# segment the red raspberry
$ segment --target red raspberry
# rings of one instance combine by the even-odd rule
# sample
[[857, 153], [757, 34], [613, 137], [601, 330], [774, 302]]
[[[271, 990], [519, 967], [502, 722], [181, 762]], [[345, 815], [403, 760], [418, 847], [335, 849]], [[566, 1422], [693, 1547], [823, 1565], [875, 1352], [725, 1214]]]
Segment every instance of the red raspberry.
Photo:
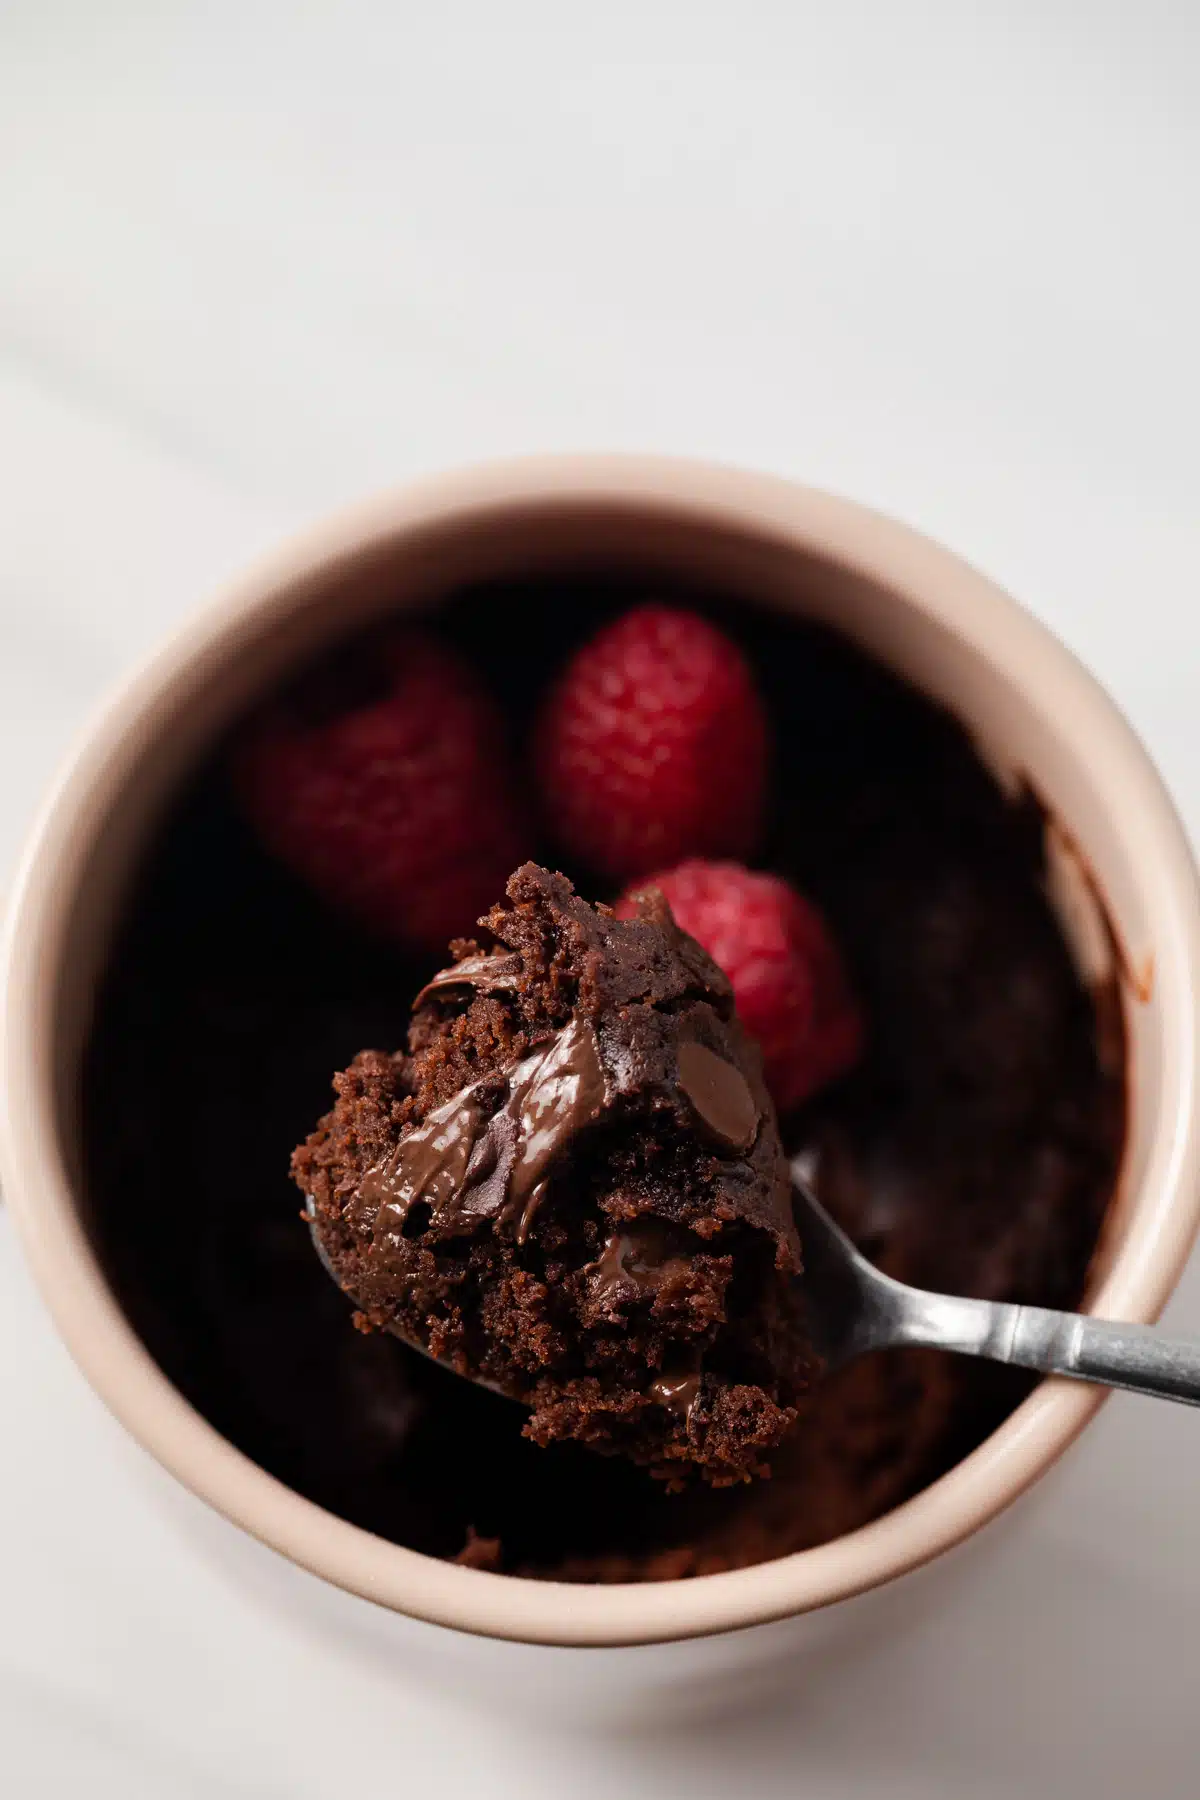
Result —
[[258, 712], [234, 748], [234, 777], [247, 811], [268, 847], [329, 902], [410, 948], [437, 952], [455, 935], [467, 933], [521, 859], [525, 847], [509, 782], [500, 714], [470, 668], [443, 644], [421, 629], [400, 629], [370, 638], [326, 663]]
[[692, 612], [650, 604], [628, 612], [594, 636], [573, 657], [546, 699], [535, 735], [534, 761], [548, 822], [565, 848], [595, 871], [624, 880], [689, 855], [749, 855], [757, 842], [764, 815], [768, 728], [750, 670], [740, 651], [723, 633]]
[[[731, 979], [739, 1018], [763, 1051], [765, 1078], [781, 1113], [849, 1070], [860, 1054], [863, 1026], [836, 946], [821, 913], [781, 877], [751, 871], [736, 863], [692, 860], [637, 885], [639, 890], [652, 886], [662, 890], [680, 927], [698, 940]], [[618, 915], [630, 916], [635, 910], [632, 891], [617, 904]]]

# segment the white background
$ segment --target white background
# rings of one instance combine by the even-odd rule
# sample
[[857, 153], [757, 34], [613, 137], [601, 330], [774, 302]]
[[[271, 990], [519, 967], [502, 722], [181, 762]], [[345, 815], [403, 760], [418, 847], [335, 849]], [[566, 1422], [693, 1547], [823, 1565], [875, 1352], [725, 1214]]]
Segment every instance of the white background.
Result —
[[[56, 758], [107, 684], [219, 580], [296, 524], [363, 491], [454, 461], [532, 449], [653, 448], [757, 464], [841, 490], [901, 515], [967, 554], [1052, 624], [1106, 681], [1151, 744], [1193, 833], [1200, 836], [1200, 11], [1192, 1], [742, 0], [389, 0], [290, 5], [0, 3], [0, 880]], [[819, 1796], [941, 1799], [1194, 1796], [1200, 1775], [1200, 1419], [1173, 1408], [1118, 1397], [1039, 1502], [939, 1586], [937, 1605], [790, 1686], [786, 1673], [745, 1707], [605, 1738], [543, 1708], [543, 1734], [405, 1666], [373, 1668], [234, 1579], [199, 1548], [196, 1521], [125, 1443], [58, 1347], [0, 1215], [0, 1790], [6, 1797], [343, 1796]], [[1200, 1330], [1200, 1279], [1192, 1271], [1168, 1322]]]

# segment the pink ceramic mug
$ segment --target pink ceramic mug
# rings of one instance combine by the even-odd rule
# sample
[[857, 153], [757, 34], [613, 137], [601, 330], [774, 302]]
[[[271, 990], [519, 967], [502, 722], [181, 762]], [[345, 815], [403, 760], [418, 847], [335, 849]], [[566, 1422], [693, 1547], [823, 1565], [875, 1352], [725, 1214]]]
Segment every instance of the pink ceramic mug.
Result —
[[93, 989], [138, 851], [173, 790], [232, 715], [297, 659], [387, 606], [427, 607], [462, 581], [614, 553], [831, 622], [960, 716], [1000, 779], [1028, 779], [1053, 818], [1052, 893], [1085, 975], [1097, 977], [1114, 958], [1123, 988], [1130, 1052], [1131, 1124], [1122, 1176], [1094, 1267], [1088, 1305], [1104, 1317], [1152, 1321], [1177, 1281], [1200, 1217], [1200, 1127], [1196, 1106], [1200, 924], [1196, 873], [1176, 815], [1148, 758], [1110, 700], [1049, 633], [973, 569], [903, 526], [841, 500], [765, 477], [686, 463], [633, 459], [554, 459], [485, 468], [423, 484], [340, 517], [252, 573], [178, 633], [109, 706], [73, 760], [41, 819], [19, 880], [5, 954], [3, 1185], [48, 1303], [77, 1361], [116, 1415], [171, 1472], [239, 1526], [325, 1580], [396, 1612], [526, 1644], [599, 1645], [663, 1642], [791, 1617], [881, 1586], [975, 1532], [1052, 1465], [1101, 1404], [1096, 1390], [1047, 1381], [982, 1445], [941, 1480], [883, 1518], [839, 1540], [757, 1567], [677, 1582], [591, 1588], [525, 1580], [445, 1564], [389, 1543], [332, 1516], [259, 1469], [194, 1412], [154, 1363], [123, 1316], [89, 1244], [77, 1192], [76, 1072]]

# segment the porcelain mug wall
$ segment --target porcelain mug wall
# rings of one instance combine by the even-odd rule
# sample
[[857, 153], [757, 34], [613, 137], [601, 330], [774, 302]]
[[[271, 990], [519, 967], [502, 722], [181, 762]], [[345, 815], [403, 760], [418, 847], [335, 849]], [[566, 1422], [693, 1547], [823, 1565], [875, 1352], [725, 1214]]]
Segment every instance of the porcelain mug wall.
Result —
[[[1115, 972], [1121, 984], [1130, 1044], [1131, 1129], [1121, 1180], [1095, 1267], [1087, 1304], [1105, 1317], [1153, 1320], [1179, 1277], [1200, 1214], [1200, 1139], [1196, 1103], [1200, 922], [1195, 870], [1177, 818], [1150, 762], [1111, 701], [1052, 636], [976, 571], [906, 528], [846, 502], [773, 479], [693, 464], [633, 459], [556, 459], [483, 468], [407, 490], [337, 519], [255, 571], [183, 629], [110, 705], [73, 760], [44, 814], [21, 873], [5, 954], [3, 1185], [46, 1299], [78, 1363], [127, 1429], [194, 1493], [285, 1558], [374, 1606], [349, 1601], [290, 1569], [291, 1597], [366, 1643], [434, 1641], [379, 1609], [524, 1644], [611, 1646], [687, 1640], [839, 1606], [805, 1633], [818, 1646], [863, 1616], [864, 1603], [843, 1604], [936, 1557], [983, 1526], [1051, 1465], [1097, 1409], [1096, 1390], [1045, 1382], [984, 1445], [933, 1486], [882, 1519], [838, 1541], [756, 1568], [680, 1582], [592, 1588], [528, 1581], [447, 1565], [390, 1544], [331, 1516], [265, 1474], [194, 1413], [153, 1362], [124, 1319], [91, 1248], [79, 1203], [75, 1076], [96, 978], [139, 850], [178, 782], [228, 720], [299, 658], [383, 609], [427, 607], [462, 580], [571, 562], [621, 561], [695, 575], [773, 607], [830, 621], [960, 716], [1001, 781], [1031, 783], [1050, 812], [1051, 891], [1085, 976]], [[731, 1655], [730, 1641], [688, 1648], [673, 1664], [692, 1683]], [[478, 1646], [490, 1670], [529, 1673], [530, 1650]], [[616, 1686], [644, 1681], [644, 1656], [604, 1662]], [[247, 1568], [276, 1577], [280, 1566], [247, 1550]]]

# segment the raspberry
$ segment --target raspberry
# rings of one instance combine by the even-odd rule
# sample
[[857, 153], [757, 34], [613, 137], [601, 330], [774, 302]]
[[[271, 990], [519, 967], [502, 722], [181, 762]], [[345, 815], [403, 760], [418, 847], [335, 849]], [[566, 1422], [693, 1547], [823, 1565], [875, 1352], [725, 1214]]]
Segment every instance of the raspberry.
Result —
[[[849, 1070], [860, 1054], [863, 1026], [836, 946], [821, 913], [781, 877], [750, 871], [738, 863], [691, 860], [636, 885], [640, 891], [652, 886], [663, 892], [680, 927], [698, 940], [730, 978], [740, 1020], [762, 1049], [766, 1080], [781, 1113]], [[616, 906], [620, 917], [635, 911], [632, 889]]]
[[660, 605], [644, 605], [625, 614], [582, 645], [546, 698], [535, 734], [534, 761], [547, 821], [564, 847], [596, 872], [624, 881], [689, 855], [750, 855], [758, 841], [764, 814], [768, 746], [765, 714], [742, 652], [719, 630], [693, 613]]
[[379, 634], [332, 658], [257, 713], [234, 747], [233, 775], [246, 811], [268, 847], [330, 903], [411, 949], [437, 951], [456, 935], [468, 933], [526, 848], [511, 793], [500, 714], [470, 668], [432, 635], [411, 627]]

